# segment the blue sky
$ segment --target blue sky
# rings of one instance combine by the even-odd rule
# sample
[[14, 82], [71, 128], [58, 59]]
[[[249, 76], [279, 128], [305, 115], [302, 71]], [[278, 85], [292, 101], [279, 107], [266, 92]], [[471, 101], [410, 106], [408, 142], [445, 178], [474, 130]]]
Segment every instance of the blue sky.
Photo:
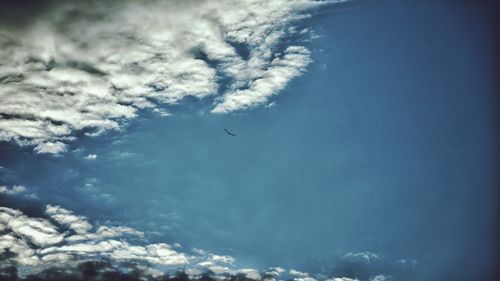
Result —
[[[129, 99], [96, 105], [104, 132], [97, 136], [84, 135], [92, 130], [84, 126], [80, 128], [63, 117], [51, 125], [71, 124], [69, 134], [60, 134], [55, 129], [41, 138], [21, 121], [39, 120], [36, 114], [16, 109], [21, 99], [0, 104], [1, 118], [20, 122], [0, 124], [0, 130], [7, 139], [0, 144], [0, 186], [5, 186], [0, 201], [3, 206], [20, 210], [29, 217], [46, 217], [64, 226], [45, 206], [49, 204], [69, 210], [95, 226], [109, 225], [130, 227], [144, 233], [138, 238], [128, 237], [129, 243], [183, 245], [175, 250], [180, 254], [203, 250], [202, 258], [209, 260], [211, 253], [234, 258], [233, 267], [263, 269], [274, 266], [306, 272], [315, 279], [339, 277], [364, 280], [490, 280], [495, 274], [497, 238], [497, 118], [494, 56], [496, 44], [490, 15], [487, 8], [463, 2], [353, 1], [310, 8], [299, 0], [297, 6], [283, 6], [294, 14], [310, 13], [307, 19], [285, 19], [270, 30], [286, 32], [275, 39], [269, 31], [258, 44], [228, 43], [237, 54], [229, 58], [218, 41], [206, 41], [190, 53], [207, 61], [208, 68], [199, 68], [184, 57], [168, 53], [166, 62], [179, 72], [170, 77], [168, 68], [162, 72], [164, 80], [148, 86], [153, 91], [132, 101], [139, 88], [129, 85], [131, 73], [121, 72], [110, 78]], [[252, 55], [262, 64], [247, 73], [231, 71], [241, 65], [237, 55], [244, 59]], [[92, 76], [64, 89], [84, 85], [81, 95], [95, 84]], [[85, 123], [93, 109], [79, 109], [75, 124]], [[174, 79], [190, 75], [206, 82], [200, 85]], [[189, 17], [196, 8], [180, 6], [178, 18]], [[55, 116], [70, 114], [58, 105], [51, 109]], [[140, 67], [145, 73], [158, 66], [153, 62]], [[116, 121], [120, 128], [108, 131], [108, 122]], [[216, 94], [204, 92], [216, 83], [219, 90]], [[18, 184], [27, 190], [6, 192]], [[65, 67], [60, 76], [76, 75]], [[95, 64], [112, 72], [115, 66]], [[140, 108], [146, 102], [154, 102], [153, 108]], [[224, 127], [236, 133], [236, 137], [227, 136]], [[55, 61], [64, 60], [65, 56], [55, 52]], [[48, 97], [47, 107], [59, 102]], [[273, 55], [269, 57], [262, 49], [267, 47]], [[109, 29], [118, 28], [112, 20]], [[242, 29], [235, 28], [235, 39]], [[15, 86], [24, 90], [29, 84]]]

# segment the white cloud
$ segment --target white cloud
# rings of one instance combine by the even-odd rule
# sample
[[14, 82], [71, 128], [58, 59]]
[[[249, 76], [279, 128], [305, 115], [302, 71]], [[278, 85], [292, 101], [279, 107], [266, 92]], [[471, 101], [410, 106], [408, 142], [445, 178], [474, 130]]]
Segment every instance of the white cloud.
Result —
[[[96, 228], [91, 225], [85, 217], [76, 215], [71, 211], [58, 206], [47, 205], [45, 212], [55, 224], [45, 218], [37, 218], [29, 217], [17, 210], [0, 206], [0, 231], [2, 235], [0, 239], [0, 255], [8, 250], [16, 255], [10, 259], [20, 264], [27, 266], [36, 266], [54, 263], [63, 263], [83, 259], [106, 257], [116, 261], [128, 261], [141, 262], [151, 265], [175, 267], [190, 265], [201, 270], [205, 268], [224, 268], [224, 272], [233, 272], [228, 266], [232, 266], [235, 259], [229, 256], [217, 255], [201, 250], [195, 255], [190, 255], [175, 250], [179, 245], [172, 246], [168, 244], [162, 243], [135, 245], [126, 241], [126, 236], [133, 235], [144, 239], [144, 233], [125, 226], [108, 226], [102, 225]], [[64, 231], [63, 226], [73, 231]]]
[[42, 154], [40, 153], [57, 154], [67, 151], [67, 146], [63, 143], [58, 141], [52, 142], [48, 141], [50, 142], [43, 142], [38, 144], [34, 149], [37, 153]]
[[378, 275], [370, 277], [369, 281], [389, 281], [393, 279], [390, 276], [386, 275]]
[[154, 112], [158, 114], [159, 116], [166, 117], [171, 116], [171, 114], [169, 112], [162, 108], [154, 108], [153, 111]]
[[365, 251], [367, 252], [356, 252], [358, 253], [353, 252], [349, 252], [345, 254], [344, 253], [344, 258], [347, 258], [353, 260], [357, 260], [362, 261], [366, 263], [369, 263], [376, 260], [380, 259], [380, 257], [378, 254], [371, 252]]
[[316, 279], [312, 277], [309, 276], [309, 273], [305, 272], [302, 272], [294, 269], [290, 269], [292, 270], [289, 270], [289, 274], [292, 276], [294, 281], [316, 281]]
[[10, 188], [6, 186], [0, 186], [0, 194], [14, 195], [17, 194], [21, 193], [27, 190], [26, 189], [24, 186], [17, 185], [15, 185], [11, 187]]
[[253, 280], [261, 280], [262, 278], [262, 277], [259, 271], [255, 269], [252, 269], [247, 268], [243, 269], [240, 269], [239, 272], [245, 274], [246, 277]]
[[216, 255], [204, 250], [195, 248], [191, 250], [199, 257], [193, 260], [193, 264], [195, 262], [197, 266], [208, 269], [217, 274], [230, 273], [235, 273], [230, 267], [234, 266], [235, 259], [233, 257], [229, 256]]
[[292, 280], [297, 281], [316, 281], [318, 280], [312, 277], [296, 277]]
[[267, 103], [269, 97], [275, 94], [280, 90], [284, 88], [287, 83], [293, 78], [299, 75], [310, 62], [310, 52], [305, 48], [301, 46], [290, 46], [285, 50], [283, 58], [276, 58], [268, 65], [267, 69], [261, 72], [258, 78], [249, 82], [248, 88], [244, 89], [238, 89], [228, 93], [224, 96], [222, 100], [212, 111], [214, 113], [225, 113], [237, 110], [246, 109]]
[[39, 252], [43, 255], [69, 254], [86, 257], [96, 255], [112, 258], [113, 260], [124, 261], [122, 260], [133, 261], [144, 261], [152, 264], [170, 266], [184, 265], [188, 263], [188, 257], [184, 254], [171, 249], [170, 245], [162, 243], [158, 244], [151, 244], [144, 246], [139, 246], [131, 245], [127, 242], [110, 239], [98, 242], [91, 241], [55, 247], [45, 248]]
[[[0, 237], [0, 254], [4, 253], [8, 248], [10, 252], [17, 254], [13, 259], [13, 260], [21, 264], [34, 266], [39, 264], [39, 258], [35, 254], [35, 250], [30, 247], [24, 240], [17, 237], [11, 234], [2, 234]], [[2, 209], [0, 213], [1, 214]]]
[[59, 243], [63, 241], [63, 236], [51, 222], [40, 218], [30, 218], [19, 212], [5, 207], [0, 207], [0, 219], [1, 229], [9, 230], [14, 234], [38, 246], [46, 246]]
[[95, 154], [88, 154], [88, 155], [84, 157], [84, 159], [89, 160], [95, 160], [97, 159], [97, 155]]
[[0, 119], [0, 140], [13, 140], [22, 145], [34, 145], [36, 152], [58, 154], [66, 151], [68, 142], [74, 140], [74, 132], [83, 130], [89, 136], [97, 135], [108, 130], [119, 129], [124, 120], [135, 117], [140, 109], [150, 108], [162, 116], [169, 116], [160, 104], [175, 104], [189, 96], [197, 98], [213, 97], [213, 113], [225, 113], [269, 104], [269, 98], [285, 88], [289, 81], [302, 73], [310, 62], [310, 52], [296, 40], [286, 40], [292, 34], [306, 38], [310, 32], [291, 27], [293, 23], [308, 16], [308, 11], [317, 6], [335, 1], [293, 0], [250, 0], [188, 1], [156, 1], [142, 2], [124, 1], [90, 2], [85, 4], [69, 1], [52, 7], [26, 27], [22, 33], [0, 28], [0, 74], [0, 116], [5, 117]]
[[293, 269], [292, 268], [289, 272], [289, 274], [294, 276], [301, 277], [305, 277], [309, 276], [309, 274], [305, 272], [303, 272]]
[[277, 277], [281, 275], [282, 273], [286, 272], [286, 270], [280, 267], [270, 267], [266, 272], [266, 274], [273, 275], [271, 276]]
[[66, 226], [73, 230], [79, 234], [84, 234], [88, 232], [93, 226], [87, 221], [85, 217], [79, 216], [74, 215], [71, 211], [65, 209], [58, 206], [46, 205], [46, 214], [56, 221], [58, 224]]
[[120, 237], [126, 235], [128, 235], [140, 237], [144, 237], [144, 233], [136, 230], [132, 228], [123, 226], [99, 226], [95, 232], [91, 233], [86, 232], [84, 233], [80, 233], [67, 237], [67, 241], [71, 241], [94, 240], [101, 240], [111, 238]]

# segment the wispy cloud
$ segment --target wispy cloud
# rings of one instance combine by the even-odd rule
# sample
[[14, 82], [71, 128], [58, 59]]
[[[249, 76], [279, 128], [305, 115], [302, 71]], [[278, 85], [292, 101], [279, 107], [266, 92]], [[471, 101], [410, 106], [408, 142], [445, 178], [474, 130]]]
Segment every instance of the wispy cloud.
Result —
[[380, 256], [378, 254], [371, 252], [367, 252], [349, 252], [345, 254], [344, 253], [344, 258], [354, 261], [360, 261], [368, 263], [375, 261], [380, 259]]
[[26, 188], [23, 186], [17, 185], [15, 185], [11, 187], [4, 186], [0, 186], [0, 194], [4, 194], [11, 195], [22, 193], [26, 191]]

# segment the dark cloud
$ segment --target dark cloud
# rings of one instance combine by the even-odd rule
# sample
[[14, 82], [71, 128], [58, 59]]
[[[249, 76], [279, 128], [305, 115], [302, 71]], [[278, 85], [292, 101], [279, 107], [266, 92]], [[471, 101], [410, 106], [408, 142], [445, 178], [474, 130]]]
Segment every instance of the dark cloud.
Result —
[[[216, 280], [212, 277], [210, 272], [205, 273], [195, 278], [190, 277], [189, 275], [183, 272], [179, 272], [171, 274], [166, 273], [154, 276], [139, 265], [130, 263], [128, 264], [114, 264], [108, 260], [101, 260], [97, 261], [85, 261], [72, 266], [50, 267], [39, 272], [21, 276], [20, 271], [22, 270], [15, 264], [7, 264], [0, 267], [0, 281], [71, 281], [77, 281], [81, 280], [90, 281], [105, 281], [109, 280], [118, 281], [148, 280], [157, 281], [186, 281], [190, 280], [203, 281], [211, 281]], [[240, 278], [234, 280], [245, 281]]]
[[45, 12], [49, 9], [53, 2], [46, 0], [25, 0], [21, 1], [15, 0], [2, 0], [0, 3], [0, 14], [2, 15], [0, 18], [0, 26], [11, 28], [21, 28], [26, 26], [32, 23], [37, 19]]
[[[209, 270], [196, 275], [191, 275], [184, 271], [158, 272], [152, 273], [150, 269], [135, 263], [117, 263], [110, 260], [104, 259], [80, 262], [73, 265], [55, 266], [49, 267], [35, 273], [25, 274], [21, 273], [23, 269], [11, 261], [5, 262], [14, 255], [13, 253], [5, 252], [0, 256], [0, 281], [101, 281], [182, 281], [213, 281], [217, 280], [242, 281], [257, 281], [248, 277], [243, 273], [216, 275]], [[275, 280], [272, 275], [264, 274], [261, 280]]]

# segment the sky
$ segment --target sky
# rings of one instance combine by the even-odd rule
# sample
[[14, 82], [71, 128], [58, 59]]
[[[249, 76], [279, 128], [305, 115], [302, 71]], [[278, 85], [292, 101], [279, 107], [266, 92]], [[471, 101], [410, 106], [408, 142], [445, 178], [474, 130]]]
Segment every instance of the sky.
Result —
[[317, 1], [303, 0], [179, 1], [33, 1], [4, 1], [0, 5], [0, 50], [0, 278], [6, 276], [14, 266], [21, 280], [30, 274], [49, 281], [43, 270], [63, 267], [79, 274], [83, 263], [100, 262], [98, 271], [140, 272], [142, 279], [159, 280], [167, 272], [182, 271], [194, 278], [209, 270], [215, 279], [238, 275], [253, 280], [335, 281], [436, 280], [498, 280], [498, 132], [496, 3], [485, 1]]

